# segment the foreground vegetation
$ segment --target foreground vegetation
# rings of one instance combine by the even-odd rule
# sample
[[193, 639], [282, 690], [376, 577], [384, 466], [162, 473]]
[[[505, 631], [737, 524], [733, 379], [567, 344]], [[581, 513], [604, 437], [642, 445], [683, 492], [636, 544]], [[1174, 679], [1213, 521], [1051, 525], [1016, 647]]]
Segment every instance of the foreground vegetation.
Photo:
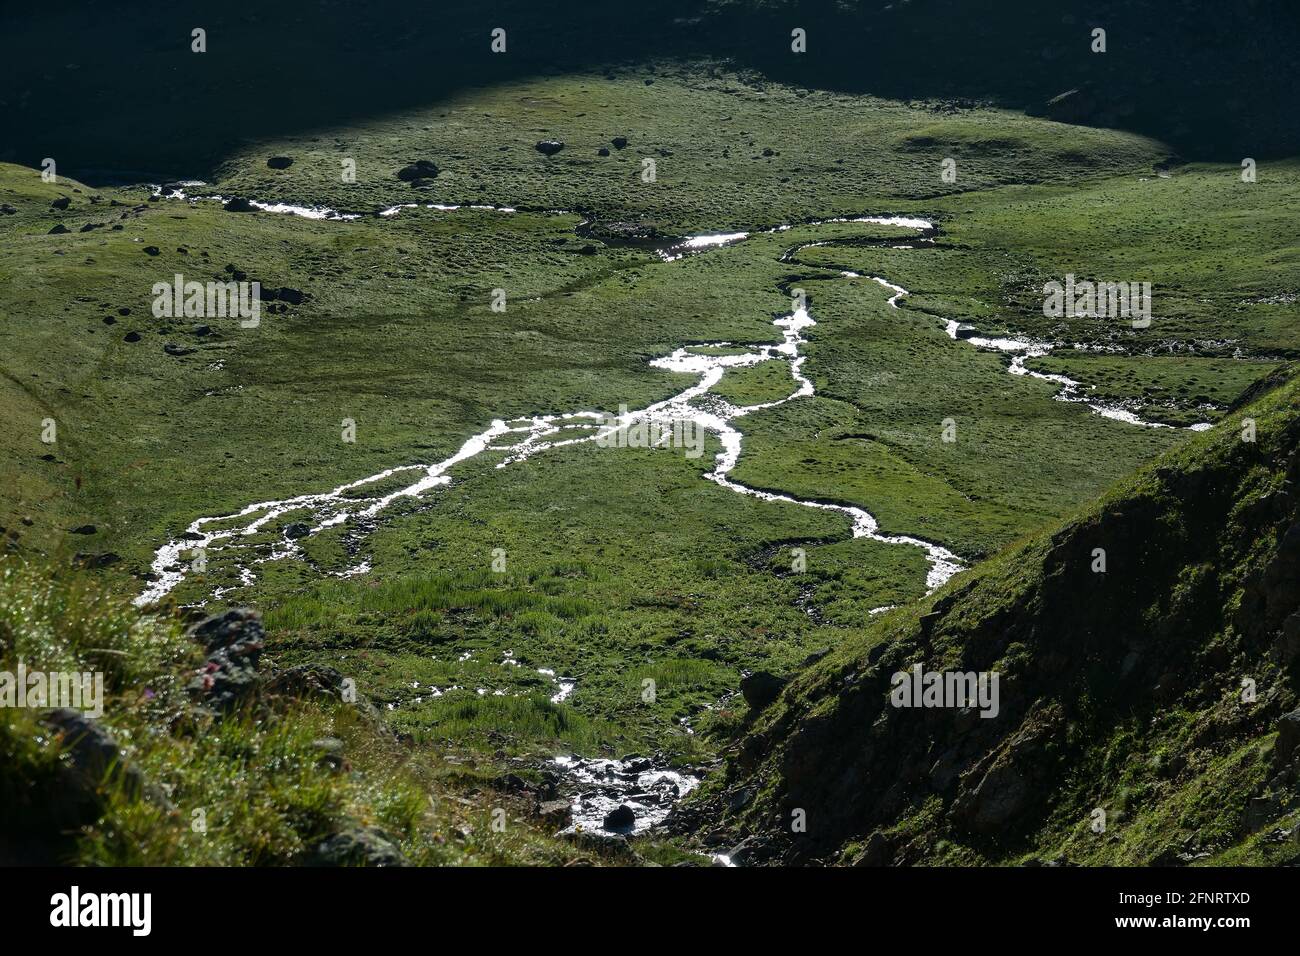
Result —
[[[537, 818], [531, 793], [507, 793], [489, 767], [398, 740], [368, 706], [274, 682], [275, 665], [262, 662], [263, 679], [251, 686], [236, 710], [220, 710], [193, 685], [205, 673], [203, 649], [174, 618], [141, 613], [84, 571], [31, 564], [11, 558], [0, 561], [0, 670], [14, 674], [21, 660], [29, 671], [103, 672], [106, 692], [104, 716], [88, 731], [56, 728], [39, 708], [0, 708], [0, 755], [7, 769], [0, 783], [0, 861], [124, 865], [248, 865], [402, 863], [436, 865], [548, 865], [600, 861], [602, 857], [552, 838], [555, 827]], [[105, 732], [113, 757], [95, 762], [81, 746]]]

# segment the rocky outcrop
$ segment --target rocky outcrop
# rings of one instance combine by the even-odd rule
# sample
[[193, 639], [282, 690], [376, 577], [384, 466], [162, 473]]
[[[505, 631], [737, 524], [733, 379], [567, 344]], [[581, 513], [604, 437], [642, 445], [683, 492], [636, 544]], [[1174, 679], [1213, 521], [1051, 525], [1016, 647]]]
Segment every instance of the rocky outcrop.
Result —
[[209, 656], [198, 674], [193, 677], [188, 686], [191, 695], [207, 707], [222, 712], [231, 710], [251, 699], [260, 687], [261, 677], [258, 673], [258, 664], [265, 640], [260, 615], [249, 609], [239, 608], [206, 619], [189, 630], [190, 637], [203, 645]]

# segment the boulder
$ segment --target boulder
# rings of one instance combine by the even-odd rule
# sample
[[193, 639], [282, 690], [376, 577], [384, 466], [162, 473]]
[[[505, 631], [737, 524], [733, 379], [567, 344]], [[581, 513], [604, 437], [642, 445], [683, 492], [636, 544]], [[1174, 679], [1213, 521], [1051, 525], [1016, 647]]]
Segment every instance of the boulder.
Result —
[[635, 813], [632, 808], [625, 804], [620, 804], [618, 807], [608, 812], [603, 819], [602, 825], [605, 830], [616, 831], [625, 831], [631, 829], [635, 822]]
[[228, 212], [253, 212], [255, 209], [249, 200], [241, 197], [232, 197], [224, 203], [223, 209]]
[[104, 785], [118, 786], [131, 800], [147, 796], [163, 805], [167, 803], [162, 793], [147, 786], [142, 772], [125, 759], [125, 753], [113, 736], [95, 720], [76, 710], [61, 708], [50, 711], [41, 717], [41, 723], [53, 732], [66, 755], [71, 773], [64, 779], [71, 791], [60, 799], [65, 799], [85, 810], [100, 805], [99, 788]]
[[260, 678], [257, 671], [260, 654], [264, 646], [264, 633], [259, 614], [248, 609], [233, 609], [222, 614], [209, 617], [195, 625], [189, 633], [193, 639], [200, 642], [209, 653], [206, 662], [186, 688], [191, 695], [207, 706], [218, 711], [229, 711], [250, 698], [260, 685]]
[[561, 828], [568, 826], [572, 818], [572, 805], [569, 800], [558, 799], [541, 802], [537, 809], [537, 815], [548, 824]]
[[433, 162], [426, 160], [420, 160], [399, 169], [396, 174], [398, 179], [407, 182], [435, 178], [439, 172], [439, 167]]
[[788, 682], [787, 679], [779, 677], [767, 671], [760, 670], [752, 673], [741, 679], [740, 687], [741, 693], [751, 710], [761, 710], [775, 701]]
[[628, 138], [621, 136], [616, 136], [611, 141], [613, 146], [617, 149], [621, 150], [627, 147], [628, 143]]
[[555, 155], [563, 149], [565, 144], [563, 142], [555, 140], [544, 140], [536, 143], [534, 148], [539, 152], [547, 156]]
[[285, 526], [283, 530], [286, 537], [290, 539], [297, 539], [305, 537], [309, 535], [311, 530], [308, 524], [301, 522], [294, 522]]
[[401, 867], [406, 865], [406, 861], [396, 846], [388, 836], [376, 828], [365, 826], [358, 826], [331, 835], [314, 846], [306, 855], [302, 862], [304, 866], [325, 867], [357, 866], [370, 867]]
[[268, 158], [267, 162], [267, 166], [272, 169], [279, 170], [287, 169], [292, 165], [294, 161], [291, 157], [281, 156]]
[[210, 652], [247, 640], [263, 640], [264, 630], [259, 613], [249, 608], [233, 608], [223, 613], [209, 616], [191, 627], [188, 632], [189, 638], [203, 645], [205, 651]]

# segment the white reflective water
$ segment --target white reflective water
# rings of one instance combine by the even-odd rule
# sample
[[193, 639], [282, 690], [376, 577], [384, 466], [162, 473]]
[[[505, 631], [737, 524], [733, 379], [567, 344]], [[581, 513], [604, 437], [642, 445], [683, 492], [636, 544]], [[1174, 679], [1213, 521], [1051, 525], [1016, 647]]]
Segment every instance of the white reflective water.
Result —
[[[696, 382], [665, 400], [615, 416], [590, 409], [491, 422], [487, 428], [465, 440], [455, 454], [436, 463], [398, 465], [326, 491], [250, 504], [235, 514], [196, 518], [181, 536], [158, 548], [151, 565], [153, 580], [135, 600], [140, 606], [157, 601], [173, 590], [191, 570], [183, 555], [201, 549], [206, 561], [233, 560], [242, 587], [255, 582], [254, 566], [302, 555], [298, 540], [343, 525], [354, 541], [372, 529], [376, 518], [396, 501], [420, 497], [452, 482], [451, 469], [483, 454], [498, 455], [498, 470], [554, 449], [606, 440], [637, 425], [657, 424], [666, 441], [676, 423], [689, 423], [715, 437], [721, 446], [704, 478], [730, 491], [769, 502], [839, 513], [848, 519], [852, 537], [921, 549], [927, 561], [926, 589], [937, 589], [964, 566], [959, 557], [942, 546], [913, 536], [881, 534], [877, 518], [862, 508], [748, 488], [730, 477], [740, 458], [744, 435], [738, 426], [747, 415], [816, 394], [814, 384], [803, 372], [805, 331], [817, 325], [805, 307], [774, 321], [781, 334], [780, 342], [741, 347], [725, 342], [683, 347], [650, 363], [655, 368], [694, 377]], [[1085, 403], [1095, 414], [1146, 428], [1171, 426], [1143, 420], [1124, 407], [1085, 398], [1083, 385], [1067, 377], [1028, 370], [1025, 360], [1050, 353], [1053, 344], [1024, 339], [959, 336], [960, 324], [950, 320], [945, 327], [950, 338], [1011, 355], [1010, 374], [1031, 376], [1060, 385], [1058, 400]], [[728, 371], [768, 362], [785, 362], [793, 389], [781, 399], [747, 406], [734, 406], [713, 391]], [[670, 262], [687, 254], [743, 241], [751, 234], [732, 231], [690, 237], [660, 253]], [[895, 216], [837, 218], [825, 222], [876, 224], [932, 232], [934, 224], [922, 218]], [[256, 208], [317, 218], [347, 218], [326, 208], [253, 203]], [[909, 291], [880, 277], [865, 277], [890, 291], [889, 305], [896, 308]], [[366, 496], [364, 489], [410, 474], [411, 480], [393, 490]], [[291, 537], [271, 523], [291, 515], [305, 527]], [[364, 575], [371, 567], [364, 559], [338, 576]], [[387, 218], [419, 204], [403, 204], [379, 213]], [[826, 243], [813, 242], [794, 247], [782, 258], [790, 260], [802, 249]], [[470, 208], [512, 212], [510, 207], [478, 206]], [[700, 354], [709, 348], [727, 350], [729, 355]], [[425, 208], [452, 210], [462, 207], [425, 204]], [[780, 226], [766, 232], [782, 233], [794, 227]], [[842, 273], [848, 280], [864, 278], [853, 272]], [[562, 686], [562, 700], [573, 690]]]

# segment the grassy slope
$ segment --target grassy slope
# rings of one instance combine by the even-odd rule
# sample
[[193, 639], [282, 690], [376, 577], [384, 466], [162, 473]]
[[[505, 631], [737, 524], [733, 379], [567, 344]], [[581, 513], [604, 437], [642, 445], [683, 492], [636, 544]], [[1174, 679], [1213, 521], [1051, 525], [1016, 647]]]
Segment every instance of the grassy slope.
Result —
[[[0, 669], [12, 673], [21, 658], [29, 671], [103, 672], [107, 702], [101, 724], [118, 740], [122, 760], [141, 771], [153, 797], [144, 799], [109, 774], [93, 784], [96, 808], [83, 817], [71, 810], [64, 750], [38, 722], [40, 710], [0, 708], [0, 756], [6, 768], [0, 784], [0, 862], [123, 865], [280, 865], [298, 862], [323, 837], [360, 825], [378, 828], [391, 839], [410, 863], [429, 865], [552, 865], [593, 861], [593, 855], [552, 839], [522, 801], [491, 789], [491, 771], [442, 752], [401, 745], [350, 704], [293, 700], [220, 718], [194, 707], [184, 688], [203, 657], [199, 646], [184, 638], [178, 619], [140, 613], [88, 574], [0, 559]], [[342, 771], [322, 763], [321, 739], [339, 740]], [[504, 829], [491, 826], [495, 809], [506, 810]], [[207, 829], [191, 825], [202, 810]]]
[[[1299, 821], [1294, 768], [1279, 767], [1270, 752], [1275, 720], [1297, 706], [1296, 616], [1297, 508], [1292, 489], [1300, 471], [1300, 385], [1294, 379], [1116, 487], [1061, 526], [991, 559], [929, 600], [889, 615], [800, 676], [777, 703], [756, 718], [733, 752], [725, 780], [716, 779], [695, 808], [704, 820], [769, 842], [768, 858], [878, 863], [1006, 863], [1032, 859], [1094, 864], [1180, 862], [1178, 857], [1224, 863], [1268, 863], [1296, 857], [1284, 835]], [[951, 710], [908, 710], [888, 706], [889, 676], [920, 661], [930, 670], [998, 671], [1002, 711], [989, 720]], [[807, 811], [807, 833], [785, 832], [794, 807]], [[1257, 442], [1242, 441], [1239, 418], [1257, 422]], [[1095, 807], [1108, 811], [1104, 835], [1089, 828]], [[1241, 701], [1243, 675], [1256, 681], [1257, 700]], [[1092, 571], [1095, 547], [1106, 548], [1106, 573]]]

